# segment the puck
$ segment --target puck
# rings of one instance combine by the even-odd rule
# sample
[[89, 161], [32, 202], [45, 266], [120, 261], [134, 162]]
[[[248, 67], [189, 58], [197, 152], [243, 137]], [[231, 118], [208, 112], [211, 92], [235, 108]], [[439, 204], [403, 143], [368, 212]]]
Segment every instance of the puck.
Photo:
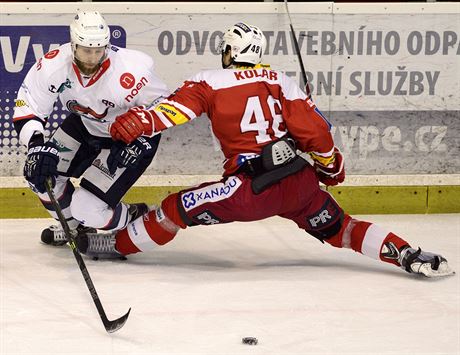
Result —
[[244, 344], [251, 345], [257, 345], [258, 343], [258, 342], [257, 338], [253, 337], [246, 337], [242, 338], [242, 340], [243, 345]]

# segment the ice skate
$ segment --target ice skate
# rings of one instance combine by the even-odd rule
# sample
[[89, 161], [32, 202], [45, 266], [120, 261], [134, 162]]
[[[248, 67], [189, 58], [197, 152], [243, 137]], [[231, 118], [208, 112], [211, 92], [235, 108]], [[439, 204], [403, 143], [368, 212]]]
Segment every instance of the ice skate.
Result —
[[[51, 225], [50, 227], [43, 230], [41, 234], [41, 239], [42, 243], [54, 246], [61, 246], [67, 244], [67, 239], [64, 231], [60, 225]], [[96, 229], [90, 227], [86, 227], [80, 224], [76, 229], [76, 235], [83, 235], [87, 233], [96, 233]]]
[[423, 251], [419, 248], [416, 250], [409, 247], [401, 249], [398, 260], [401, 265], [401, 267], [410, 273], [420, 274], [430, 278], [454, 275], [455, 273], [449, 266], [447, 260], [440, 255]]
[[92, 233], [80, 235], [76, 238], [76, 242], [78, 250], [83, 254], [96, 260], [101, 259], [119, 259], [126, 260], [125, 256], [121, 254], [117, 251], [115, 247], [116, 241], [116, 232], [110, 233]]

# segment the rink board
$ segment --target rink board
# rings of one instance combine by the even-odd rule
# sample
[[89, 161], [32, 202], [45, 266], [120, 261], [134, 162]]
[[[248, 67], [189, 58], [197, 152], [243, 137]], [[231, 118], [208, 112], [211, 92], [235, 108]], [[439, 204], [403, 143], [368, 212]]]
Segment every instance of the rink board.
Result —
[[[344, 210], [351, 214], [413, 214], [436, 213], [460, 213], [460, 185], [434, 185], [432, 186], [347, 186], [333, 187], [328, 189]], [[33, 192], [27, 188], [6, 188], [0, 189], [0, 198], [2, 202], [0, 206], [0, 218], [49, 218], [49, 215]], [[161, 200], [171, 193], [178, 191], [185, 186], [135, 186], [127, 194], [124, 201], [129, 202], [146, 202], [150, 204], [159, 204]]]
[[[373, 174], [368, 178], [380, 180], [377, 187], [364, 181], [331, 189], [334, 196], [349, 213], [418, 213], [459, 212], [460, 133], [460, 87], [458, 57], [460, 49], [460, 5], [456, 3], [434, 3], [336, 4], [332, 2], [290, 4], [292, 18], [316, 104], [333, 124], [332, 135], [345, 156], [348, 183], [351, 174]], [[223, 28], [239, 21], [248, 21], [263, 28], [268, 39], [265, 61], [300, 82], [300, 69], [289, 30], [289, 21], [283, 4], [279, 3], [91, 3], [5, 3], [2, 9], [0, 67], [2, 86], [0, 93], [0, 179], [21, 179], [26, 150], [18, 145], [17, 135], [10, 122], [16, 91], [27, 71], [43, 54], [68, 40], [67, 28], [77, 9], [92, 9], [102, 11], [111, 27], [113, 44], [143, 51], [154, 58], [157, 72], [172, 91], [194, 72], [217, 67], [219, 59], [216, 49]], [[196, 182], [207, 181], [206, 174], [220, 174], [223, 156], [214, 146], [207, 119], [201, 118], [186, 125], [172, 128], [164, 133], [156, 157], [145, 173], [174, 176], [193, 174], [203, 177]], [[26, 183], [0, 185], [0, 218], [48, 217], [35, 196], [26, 187]], [[157, 203], [170, 192], [196, 183], [177, 179], [167, 184], [149, 183], [135, 186], [125, 200]], [[456, 180], [387, 183], [386, 174], [443, 175], [443, 180], [450, 175], [457, 174]], [[58, 102], [55, 112], [50, 118], [46, 133], [51, 133], [67, 115]]]

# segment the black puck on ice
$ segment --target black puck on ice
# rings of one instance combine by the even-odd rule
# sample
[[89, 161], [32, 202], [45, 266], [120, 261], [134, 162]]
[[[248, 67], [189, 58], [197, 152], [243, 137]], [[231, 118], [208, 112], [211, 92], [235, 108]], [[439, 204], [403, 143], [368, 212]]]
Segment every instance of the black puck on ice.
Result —
[[257, 338], [253, 337], [246, 337], [242, 338], [242, 340], [243, 345], [244, 344], [251, 345], [257, 345], [258, 343], [258, 342]]

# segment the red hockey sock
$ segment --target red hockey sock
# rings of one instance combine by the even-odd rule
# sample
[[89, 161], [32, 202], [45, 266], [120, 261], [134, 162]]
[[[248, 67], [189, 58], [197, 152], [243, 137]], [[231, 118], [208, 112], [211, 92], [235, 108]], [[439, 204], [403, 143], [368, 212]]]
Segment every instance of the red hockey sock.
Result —
[[123, 229], [117, 232], [116, 239], [116, 243], [115, 247], [118, 252], [124, 255], [127, 255], [137, 253], [141, 251], [141, 250], [137, 248], [131, 240], [131, 239], [126, 228]]
[[343, 223], [341, 230], [333, 237], [325, 240], [330, 244], [336, 247], [343, 248], [349, 248], [355, 251], [368, 256], [372, 258], [394, 264], [400, 266], [396, 259], [382, 257], [381, 253], [383, 245], [388, 242], [392, 242], [399, 251], [404, 245], [409, 245], [406, 241], [394, 234], [383, 229], [377, 225], [369, 222], [361, 221], [357, 220], [346, 214]]
[[184, 230], [187, 226], [186, 225], [180, 216], [180, 214], [178, 208], [178, 200], [180, 197], [178, 193], [175, 193], [168, 196], [162, 201], [161, 206], [162, 209], [167, 217], [175, 224]]
[[178, 194], [172, 194], [162, 201], [161, 207], [149, 212], [148, 214], [132, 222], [124, 229], [118, 232], [116, 238], [116, 250], [124, 255], [155, 249], [158, 245], [163, 245], [171, 241], [175, 236], [179, 228], [186, 228], [185, 224], [180, 217], [177, 205]]
[[[382, 248], [385, 243], [393, 243], [393, 244], [399, 252], [404, 246], [408, 246], [410, 247], [409, 243], [398, 236], [390, 232], [385, 239], [382, 244]], [[380, 260], [400, 266], [399, 262], [395, 259], [394, 258], [384, 257], [382, 251], [384, 250], [381, 250], [380, 256]]]

